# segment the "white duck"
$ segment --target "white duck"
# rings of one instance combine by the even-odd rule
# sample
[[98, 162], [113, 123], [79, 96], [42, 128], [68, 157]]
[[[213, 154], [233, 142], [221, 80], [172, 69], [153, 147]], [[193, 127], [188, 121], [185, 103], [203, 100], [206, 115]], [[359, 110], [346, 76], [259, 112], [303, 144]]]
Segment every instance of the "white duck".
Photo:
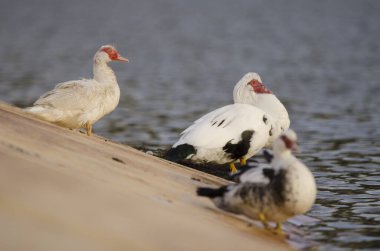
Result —
[[[258, 74], [253, 72], [249, 72], [238, 82], [234, 88], [233, 94], [234, 102], [239, 103], [249, 104], [261, 109], [270, 115], [275, 119], [275, 131], [279, 131], [283, 132], [289, 128], [290, 124], [289, 116], [287, 110], [277, 97], [263, 84], [261, 78]], [[272, 137], [268, 143], [268, 147], [273, 143], [273, 139], [277, 137]]]
[[68, 128], [87, 128], [87, 135], [91, 136], [92, 132], [92, 125], [105, 115], [113, 111], [119, 103], [120, 91], [115, 74], [111, 68], [107, 64], [111, 61], [117, 61], [128, 62], [127, 58], [122, 57], [114, 47], [110, 45], [103, 45], [96, 53], [93, 60], [93, 79], [84, 79], [65, 82], [56, 85], [54, 89], [44, 94], [36, 101], [32, 107], [25, 108], [26, 112], [30, 113], [39, 118]]
[[[277, 137], [281, 132], [281, 128], [278, 124], [278, 120], [275, 116], [282, 116], [287, 117], [286, 110], [278, 99], [261, 82], [260, 76], [255, 73], [247, 73], [236, 85], [234, 91], [234, 104], [222, 107], [207, 114], [195, 121], [192, 125], [182, 132], [180, 138], [166, 154], [167, 158], [174, 161], [183, 160], [187, 159], [195, 163], [212, 163], [221, 164], [230, 163], [230, 172], [235, 173], [237, 170], [233, 163], [239, 159], [242, 165], [246, 165], [246, 160], [254, 155], [265, 146], [270, 147], [273, 140], [272, 138]], [[265, 110], [265, 105], [275, 106], [267, 108], [268, 111], [277, 111], [284, 110], [285, 115], [279, 112], [274, 112], [270, 113]], [[261, 105], [260, 109], [253, 104]], [[256, 83], [260, 83], [259, 89]], [[285, 129], [289, 126], [289, 118], [288, 123]]]
[[276, 139], [273, 145], [273, 150], [274, 156], [270, 164], [250, 169], [240, 176], [239, 183], [221, 187], [217, 189], [207, 188], [198, 188], [197, 194], [212, 199], [216, 206], [227, 211], [238, 214], [243, 214], [253, 219], [260, 220], [266, 229], [269, 229], [268, 221], [273, 221], [277, 223], [276, 230], [280, 234], [282, 230], [282, 223], [289, 218], [299, 214], [304, 214], [311, 208], [314, 203], [317, 191], [314, 177], [308, 168], [291, 153], [291, 150], [295, 148], [297, 139], [294, 131], [289, 130]]

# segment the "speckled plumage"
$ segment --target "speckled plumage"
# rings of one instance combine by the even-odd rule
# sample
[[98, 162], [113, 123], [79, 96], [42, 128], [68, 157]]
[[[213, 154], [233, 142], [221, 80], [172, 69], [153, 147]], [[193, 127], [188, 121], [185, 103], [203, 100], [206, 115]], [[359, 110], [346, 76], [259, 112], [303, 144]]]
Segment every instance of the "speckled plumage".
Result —
[[262, 220], [262, 216], [268, 221], [272, 221], [280, 223], [293, 216], [307, 212], [314, 203], [316, 195], [316, 186], [314, 178], [311, 172], [305, 165], [292, 155], [288, 145], [284, 143], [284, 137], [295, 137], [294, 132], [290, 130], [274, 141], [274, 156], [270, 164], [264, 164], [256, 168], [249, 169], [238, 177], [238, 183], [217, 189], [224, 192], [212, 197], [207, 195], [212, 193], [213, 188], [199, 188], [198, 194], [212, 199], [216, 206], [222, 209], [233, 213], [242, 214], [254, 219], [258, 219]]

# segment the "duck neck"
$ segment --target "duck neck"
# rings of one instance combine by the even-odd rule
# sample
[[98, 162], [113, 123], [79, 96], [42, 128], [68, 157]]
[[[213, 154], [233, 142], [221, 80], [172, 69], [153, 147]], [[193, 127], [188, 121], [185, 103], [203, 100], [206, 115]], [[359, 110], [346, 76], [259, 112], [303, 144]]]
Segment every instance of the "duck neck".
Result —
[[275, 118], [278, 119], [285, 114], [287, 116], [286, 110], [282, 103], [278, 100], [276, 96], [270, 93], [263, 93], [258, 94], [252, 91], [247, 91], [245, 86], [243, 87], [238, 86], [234, 89], [233, 98], [235, 103], [249, 104], [261, 109]]
[[233, 93], [233, 97], [234, 103], [246, 104], [255, 105], [257, 102], [257, 95], [256, 93], [252, 91], [248, 91], [246, 85], [239, 85], [239, 84], [235, 86]]
[[[277, 152], [275, 148], [273, 153], [274, 155], [274, 157], [272, 163], [275, 167], [277, 166], [281, 168], [284, 168], [284, 166], [282, 166], [292, 159], [292, 154], [290, 150], [281, 151]], [[281, 166], [278, 166], [278, 164], [281, 164]]]
[[[275, 119], [277, 127], [280, 127], [275, 129], [278, 131], [276, 132], [280, 133], [285, 130], [288, 129], [290, 124], [289, 117], [288, 113], [285, 107], [275, 95], [271, 94], [259, 94], [256, 98], [256, 103], [253, 105], [261, 109], [270, 115]], [[278, 136], [277, 134], [276, 137]]]
[[272, 94], [258, 94], [255, 100], [256, 101], [254, 105], [259, 108], [270, 114], [272, 116], [278, 118], [279, 116], [283, 111], [285, 109], [283, 105], [277, 98], [277, 97]]
[[117, 84], [116, 77], [116, 76], [113, 70], [109, 67], [107, 63], [102, 61], [96, 60], [94, 60], [93, 69], [94, 80], [95, 80], [100, 83], [109, 84]]

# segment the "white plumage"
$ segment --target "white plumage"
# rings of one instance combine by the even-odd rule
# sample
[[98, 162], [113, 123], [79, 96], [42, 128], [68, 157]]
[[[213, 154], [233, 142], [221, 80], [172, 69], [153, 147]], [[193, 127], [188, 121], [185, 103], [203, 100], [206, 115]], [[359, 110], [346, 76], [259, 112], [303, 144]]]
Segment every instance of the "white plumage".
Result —
[[261, 110], [253, 106], [245, 104], [232, 104], [218, 109], [205, 115], [196, 121], [182, 133], [181, 138], [172, 147], [184, 144], [188, 144], [196, 146], [197, 151], [194, 155], [188, 157], [195, 162], [204, 162], [204, 161], [222, 164], [235, 161], [234, 153], [230, 153], [224, 148], [228, 143], [233, 144], [237, 144], [243, 140], [243, 132], [253, 132], [247, 141], [249, 145], [246, 153], [238, 158], [248, 158], [256, 153], [266, 145], [271, 129], [271, 117]]
[[[235, 103], [242, 103], [252, 105], [264, 111], [268, 114], [272, 116], [274, 120], [273, 126], [275, 127], [274, 130], [279, 133], [285, 131], [289, 128], [290, 124], [289, 116], [287, 111], [285, 107], [277, 97], [263, 84], [260, 76], [256, 73], [250, 72], [245, 75], [235, 86], [233, 92], [233, 98]], [[270, 137], [267, 146], [271, 146], [274, 140], [279, 134]]]
[[112, 60], [128, 62], [128, 59], [122, 57], [112, 45], [104, 45], [96, 53], [94, 57], [93, 70], [94, 75], [93, 79], [85, 79], [70, 81], [58, 84], [54, 89], [44, 94], [35, 102], [33, 106], [25, 109], [26, 112], [30, 113], [39, 118], [69, 128], [87, 128], [87, 134], [91, 135], [93, 124], [105, 115], [113, 111], [118, 104], [120, 96], [120, 90], [114, 72], [107, 64]]
[[306, 213], [313, 206], [316, 196], [316, 186], [314, 178], [309, 169], [291, 153], [291, 149], [295, 146], [296, 140], [296, 135], [292, 130], [288, 130], [277, 139], [274, 143], [273, 150], [274, 156], [270, 164], [250, 169], [239, 176], [239, 183], [232, 185], [222, 187], [218, 189], [204, 188], [198, 188], [198, 195], [211, 198], [218, 207], [227, 211], [239, 214], [243, 214], [251, 218], [261, 220], [265, 227], [268, 228], [267, 221], [273, 221], [277, 223], [276, 231], [281, 231], [281, 223], [291, 217], [300, 214]]
[[[245, 160], [251, 157], [264, 147], [270, 147], [274, 139], [284, 130], [288, 129], [290, 123], [286, 109], [271, 91], [262, 84], [260, 76], [256, 73], [247, 73], [235, 86], [233, 94], [235, 103], [218, 109], [207, 114], [197, 120], [189, 127], [182, 132], [180, 138], [167, 153], [168, 158], [175, 161], [186, 159], [196, 163], [214, 163], [221, 164], [230, 163], [231, 172], [237, 172], [233, 163], [240, 158], [241, 164], [245, 164]], [[252, 132], [250, 136], [247, 132]]]

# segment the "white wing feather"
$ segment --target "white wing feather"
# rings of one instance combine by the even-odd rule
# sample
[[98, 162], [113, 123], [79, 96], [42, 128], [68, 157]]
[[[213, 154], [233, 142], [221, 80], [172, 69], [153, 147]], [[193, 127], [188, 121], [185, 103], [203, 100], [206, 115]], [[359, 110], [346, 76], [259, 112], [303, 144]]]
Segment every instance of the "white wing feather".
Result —
[[267, 177], [263, 174], [263, 170], [264, 168], [268, 168], [273, 169], [271, 165], [269, 164], [262, 164], [257, 167], [253, 168], [252, 168], [245, 172], [240, 176], [239, 177], [239, 183], [249, 182], [250, 183], [254, 183], [269, 184], [270, 181], [268, 177]]
[[48, 107], [58, 109], [62, 111], [81, 111], [92, 110], [95, 106], [101, 102], [101, 96], [97, 90], [97, 85], [94, 80], [84, 80], [71, 81], [65, 82], [59, 84], [52, 90], [47, 92], [40, 97], [33, 105]]
[[263, 117], [265, 116], [269, 119], [270, 116], [265, 114], [263, 111], [250, 105], [242, 104], [231, 104], [233, 105], [228, 105], [213, 111], [205, 115], [196, 121], [181, 133], [181, 138], [172, 147], [186, 143], [197, 147], [218, 148], [223, 147], [227, 142], [236, 143], [241, 139], [241, 133], [246, 130], [253, 130], [257, 132], [268, 127], [263, 121]]

